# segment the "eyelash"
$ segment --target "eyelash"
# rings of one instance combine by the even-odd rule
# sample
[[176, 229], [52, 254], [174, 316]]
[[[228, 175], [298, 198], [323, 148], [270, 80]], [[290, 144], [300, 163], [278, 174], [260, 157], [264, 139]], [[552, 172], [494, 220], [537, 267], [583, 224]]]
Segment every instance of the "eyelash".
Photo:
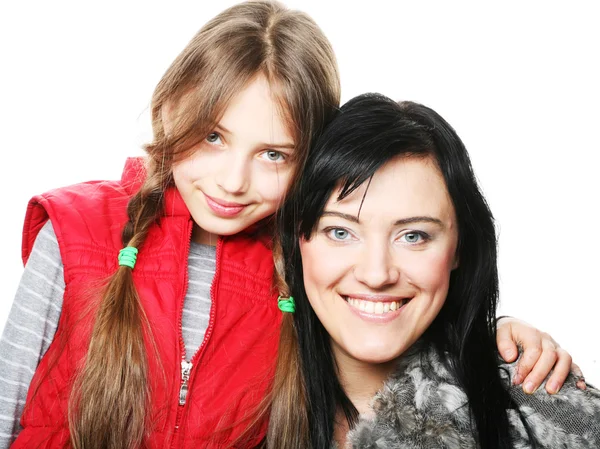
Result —
[[335, 242], [344, 242], [350, 239], [337, 239], [333, 236], [332, 232], [335, 231], [343, 231], [347, 233], [349, 237], [352, 237], [352, 233], [347, 229], [346, 228], [333, 226], [334, 227], [330, 227], [324, 228], [322, 232], [331, 240]]
[[[287, 161], [288, 157], [285, 153], [275, 150], [269, 149], [261, 152], [260, 157], [265, 156], [269, 153], [275, 153], [281, 158], [277, 160], [265, 159], [269, 162], [280, 163]], [[212, 145], [222, 145], [223, 141], [222, 136], [217, 132], [213, 130], [205, 139], [206, 142]], [[222, 143], [217, 143], [208, 139], [212, 136], [216, 136]]]
[[280, 155], [281, 160], [264, 159], [268, 161], [268, 162], [281, 163], [285, 162], [287, 159], [287, 155], [279, 151], [275, 150], [266, 150], [261, 153], [261, 156], [265, 155], [265, 156], [269, 153], [276, 153], [279, 157]]
[[218, 144], [210, 141], [209, 138], [212, 136], [216, 136], [221, 142], [222, 145], [222, 139], [221, 135], [217, 132], [214, 132], [214, 131], [210, 133], [205, 139], [206, 142], [213, 145], [220, 145]]
[[422, 244], [430, 240], [432, 236], [422, 231], [420, 231], [411, 230], [404, 233], [400, 236], [400, 240], [408, 235], [416, 235], [420, 237], [420, 240], [417, 242], [404, 242], [406, 243], [414, 246]]
[[[335, 242], [345, 242], [352, 239], [352, 233], [348, 229], [341, 227], [334, 227], [326, 227], [322, 232], [331, 240]], [[407, 245], [416, 246], [423, 244], [427, 242], [431, 239], [430, 235], [422, 231], [408, 231], [401, 235], [400, 240], [408, 235], [416, 235], [420, 237], [420, 240], [416, 242], [410, 242], [404, 241]], [[341, 239], [335, 238], [333, 233], [336, 231], [343, 231], [347, 233], [347, 238]]]

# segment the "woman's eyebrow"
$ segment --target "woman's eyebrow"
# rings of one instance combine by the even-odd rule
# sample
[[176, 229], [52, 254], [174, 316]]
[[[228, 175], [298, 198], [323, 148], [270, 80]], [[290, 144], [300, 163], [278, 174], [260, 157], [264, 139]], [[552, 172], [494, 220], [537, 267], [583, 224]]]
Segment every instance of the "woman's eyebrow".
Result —
[[[294, 150], [296, 146], [292, 143], [261, 143], [257, 146], [269, 148], [278, 148]], [[220, 123], [215, 125], [215, 129], [223, 133], [224, 134], [229, 135], [234, 134]]]
[[398, 220], [393, 224], [398, 225], [403, 225], [416, 223], [423, 222], [436, 224], [443, 228], [444, 226], [443, 222], [440, 219], [428, 216], [417, 216], [415, 217], [404, 218]]
[[[441, 227], [445, 227], [443, 223], [440, 219], [428, 216], [417, 216], [413, 217], [403, 218], [394, 222], [394, 225], [403, 225], [426, 222], [435, 224]], [[355, 223], [361, 223], [358, 217], [354, 215], [344, 213], [335, 211], [324, 211], [321, 217], [330, 216], [341, 218]]]
[[333, 211], [324, 211], [321, 217], [330, 216], [341, 218], [355, 223], [359, 223], [359, 218], [356, 216], [339, 212]]

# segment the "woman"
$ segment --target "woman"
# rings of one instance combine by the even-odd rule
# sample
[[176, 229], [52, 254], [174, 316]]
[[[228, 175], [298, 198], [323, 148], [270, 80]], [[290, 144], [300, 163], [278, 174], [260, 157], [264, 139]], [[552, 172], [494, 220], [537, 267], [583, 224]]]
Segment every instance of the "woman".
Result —
[[498, 294], [495, 229], [492, 215], [478, 187], [466, 149], [450, 125], [432, 109], [413, 103], [396, 103], [380, 95], [364, 95], [347, 102], [319, 140], [310, 155], [301, 181], [293, 191], [282, 211], [281, 242], [286, 281], [295, 300], [295, 313], [285, 316], [268, 436], [268, 447], [305, 448], [347, 447], [360, 448], [423, 448], [600, 447], [600, 395], [596, 389], [578, 390], [572, 377], [558, 396], [524, 395], [508, 381], [514, 365], [502, 365], [496, 352], [494, 323]]

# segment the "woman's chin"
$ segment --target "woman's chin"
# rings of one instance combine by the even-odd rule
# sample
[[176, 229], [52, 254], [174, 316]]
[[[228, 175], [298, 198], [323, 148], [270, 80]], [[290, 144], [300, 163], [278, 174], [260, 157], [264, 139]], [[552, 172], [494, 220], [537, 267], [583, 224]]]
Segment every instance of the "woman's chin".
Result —
[[388, 340], [377, 339], [379, 340], [363, 341], [358, 344], [345, 345], [345, 352], [353, 359], [361, 362], [375, 365], [384, 364], [394, 361], [400, 357], [409, 346], [403, 344], [399, 344], [397, 340], [392, 342]]

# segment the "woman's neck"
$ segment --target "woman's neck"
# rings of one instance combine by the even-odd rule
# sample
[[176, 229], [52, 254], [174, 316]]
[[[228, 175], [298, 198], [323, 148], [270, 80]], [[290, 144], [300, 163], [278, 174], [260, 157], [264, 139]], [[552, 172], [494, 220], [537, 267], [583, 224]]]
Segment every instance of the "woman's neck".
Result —
[[355, 359], [334, 344], [332, 346], [334, 356], [338, 370], [339, 381], [346, 394], [357, 409], [361, 415], [367, 416], [372, 414], [370, 404], [374, 396], [382, 387], [384, 383], [392, 373], [396, 364], [395, 360], [379, 364], [366, 362]]
[[[371, 404], [373, 398], [378, 391], [383, 387], [384, 383], [392, 373], [396, 364], [395, 360], [381, 364], [377, 364], [360, 361], [353, 358], [333, 343], [332, 348], [338, 371], [338, 375], [341, 386], [349, 399], [356, 408], [361, 416], [366, 417], [371, 417], [374, 413]], [[334, 433], [334, 438], [338, 445], [339, 449], [345, 448], [346, 435], [349, 429], [343, 412], [339, 409], [336, 418]]]

